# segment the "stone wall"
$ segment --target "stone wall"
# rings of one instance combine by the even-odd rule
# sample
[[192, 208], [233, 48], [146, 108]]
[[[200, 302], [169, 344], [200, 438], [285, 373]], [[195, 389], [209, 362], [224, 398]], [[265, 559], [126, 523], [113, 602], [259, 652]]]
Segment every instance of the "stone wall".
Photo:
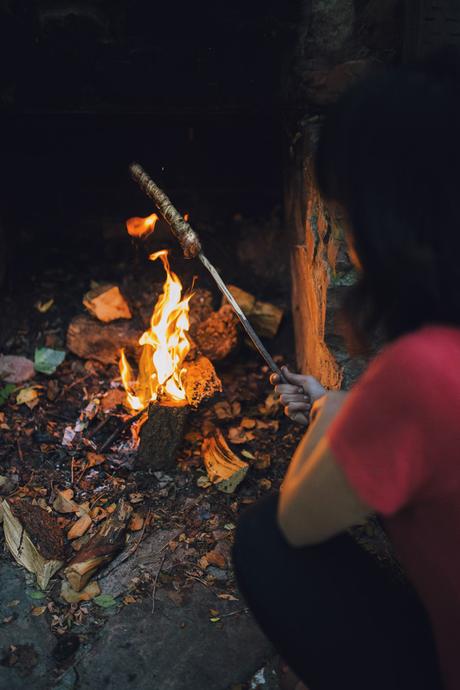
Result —
[[356, 277], [348, 257], [340, 222], [331, 219], [315, 185], [313, 170], [314, 149], [325, 110], [353, 80], [380, 63], [398, 60], [401, 54], [402, 34], [402, 20], [401, 3], [394, 0], [365, 1], [361, 0], [312, 0], [305, 4], [303, 22], [299, 35], [299, 43], [292, 61], [288, 83], [288, 154], [286, 166], [286, 214], [289, 231], [292, 281], [292, 303], [296, 344], [297, 364], [300, 371], [314, 375], [328, 388], [348, 387], [362, 370], [365, 362], [348, 357], [343, 339], [338, 333], [335, 315], [345, 290]]

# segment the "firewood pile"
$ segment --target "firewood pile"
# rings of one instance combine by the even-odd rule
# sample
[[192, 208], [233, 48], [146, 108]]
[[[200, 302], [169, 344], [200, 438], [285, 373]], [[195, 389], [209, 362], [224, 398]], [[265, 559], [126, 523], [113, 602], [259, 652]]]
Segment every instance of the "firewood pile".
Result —
[[[139, 337], [147, 326], [153, 303], [161, 293], [160, 284], [142, 295], [127, 284], [94, 284], [81, 297], [82, 307], [56, 329], [54, 321], [59, 311], [53, 297], [37, 301], [34, 308], [41, 322], [38, 334], [28, 334], [35, 348], [33, 358], [12, 354], [0, 355], [0, 512], [7, 551], [30, 575], [30, 588], [43, 605], [33, 607], [36, 615], [46, 615], [54, 632], [61, 635], [106, 608], [128, 605], [162, 587], [179, 603], [191, 582], [200, 581], [224, 599], [237, 598], [230, 563], [232, 536], [240, 509], [278, 486], [300, 431], [285, 419], [268, 381], [268, 373], [245, 342], [229, 304], [219, 304], [210, 291], [197, 287], [190, 301], [190, 352], [187, 356], [186, 406], [162, 407], [151, 403], [152, 413], [140, 429], [140, 445], [136, 438], [136, 415], [126, 409], [126, 396], [117, 366], [121, 346], [131, 357], [139, 357]], [[231, 287], [263, 337], [275, 336], [283, 314], [278, 307], [265, 303], [238, 288]], [[149, 535], [166, 535], [161, 558], [161, 573], [154, 576], [147, 566], [136, 567], [136, 559]], [[113, 582], [125, 567], [124, 574], [115, 588]], [[104, 589], [110, 572], [111, 588]]]

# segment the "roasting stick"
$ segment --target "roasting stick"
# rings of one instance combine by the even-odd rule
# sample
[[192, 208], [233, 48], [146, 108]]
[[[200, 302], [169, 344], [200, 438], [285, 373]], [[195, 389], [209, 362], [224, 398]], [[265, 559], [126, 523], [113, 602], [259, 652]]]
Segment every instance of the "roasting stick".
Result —
[[165, 193], [160, 189], [139, 164], [133, 163], [130, 167], [131, 175], [148, 197], [152, 199], [164, 218], [170, 226], [173, 233], [178, 240], [187, 258], [198, 258], [211, 275], [222, 293], [226, 298], [234, 310], [244, 329], [259, 353], [273, 373], [277, 374], [281, 382], [286, 382], [282, 373], [256, 333], [240, 306], [227, 287], [216, 269], [207, 258], [203, 252], [199, 238], [187, 221], [182, 216], [173, 205]]

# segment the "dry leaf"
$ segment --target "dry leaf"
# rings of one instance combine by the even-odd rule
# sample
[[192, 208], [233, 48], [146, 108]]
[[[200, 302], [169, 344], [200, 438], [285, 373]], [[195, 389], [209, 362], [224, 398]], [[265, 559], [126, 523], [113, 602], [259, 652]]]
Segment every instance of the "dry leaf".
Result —
[[247, 417], [243, 417], [241, 421], [241, 426], [245, 429], [253, 429], [256, 425], [256, 420]]
[[199, 567], [203, 569], [204, 570], [206, 570], [209, 565], [209, 563], [205, 557], [204, 556], [200, 558], [198, 562]]
[[30, 408], [28, 409], [32, 409], [37, 405], [38, 401], [38, 392], [34, 387], [25, 388], [20, 390], [16, 398], [17, 404], [25, 404]]
[[213, 565], [220, 568], [225, 568], [227, 565], [226, 559], [222, 554], [215, 550], [213, 550], [206, 553], [205, 558], [209, 564]]
[[127, 319], [133, 318], [130, 309], [118, 286], [105, 285], [107, 286], [99, 286], [85, 294], [83, 300], [84, 306], [99, 320], [105, 322], [109, 322], [120, 318]]
[[91, 517], [87, 514], [85, 514], [77, 520], [70, 529], [67, 534], [68, 539], [71, 540], [78, 538], [84, 535], [87, 530], [88, 530], [92, 523]]
[[196, 485], [200, 488], [207, 488], [211, 486], [211, 482], [207, 476], [203, 475], [201, 475], [197, 480]]
[[0, 380], [6, 383], [22, 383], [32, 378], [35, 374], [35, 369], [32, 361], [22, 356], [8, 355], [0, 355]]
[[41, 606], [39, 607], [35, 607], [31, 609], [31, 614], [36, 617], [39, 616], [41, 616], [47, 609], [47, 607], [45, 606]]
[[105, 462], [107, 458], [103, 455], [91, 451], [87, 453], [86, 458], [87, 461], [86, 468], [90, 468], [101, 464]]
[[260, 479], [258, 483], [260, 488], [265, 491], [266, 491], [270, 490], [272, 486], [272, 482], [268, 479], [263, 478], [265, 479]]
[[217, 595], [219, 599], [230, 601], [238, 601], [240, 600], [236, 597], [230, 594], [224, 593]]
[[228, 436], [229, 440], [234, 444], [241, 444], [246, 443], [254, 439], [255, 439], [255, 435], [250, 431], [245, 430], [241, 427], [232, 427], [229, 429]]
[[270, 429], [274, 431], [278, 431], [279, 427], [279, 421], [277, 420], [272, 420], [267, 422], [262, 420], [257, 420], [257, 429]]
[[129, 530], [132, 531], [137, 531], [141, 530], [144, 524], [144, 519], [141, 515], [137, 513], [133, 513], [129, 525]]
[[121, 389], [110, 389], [102, 399], [101, 404], [102, 410], [106, 413], [114, 409], [118, 406], [124, 405], [126, 401], [126, 392]]
[[62, 491], [57, 490], [57, 495], [53, 503], [53, 507], [57, 512], [62, 513], [71, 513], [79, 511], [79, 506], [72, 499], [74, 494], [71, 489], [66, 489]]
[[136, 603], [136, 598], [132, 595], [128, 594], [123, 597], [123, 602], [125, 605], [129, 605], [135, 603]]
[[38, 301], [35, 305], [36, 309], [41, 313], [45, 313], [52, 307], [54, 303], [54, 299], [52, 298], [44, 302], [40, 301]]
[[100, 506], [95, 506], [89, 513], [91, 517], [94, 522], [99, 522], [107, 516], [107, 511], [103, 508]]
[[257, 456], [257, 457], [254, 463], [253, 461], [253, 466], [258, 470], [264, 470], [270, 467], [271, 461], [271, 457], [269, 453], [259, 453], [258, 451]]
[[144, 499], [144, 495], [141, 493], [133, 493], [129, 495], [130, 502], [134, 504], [142, 502]]

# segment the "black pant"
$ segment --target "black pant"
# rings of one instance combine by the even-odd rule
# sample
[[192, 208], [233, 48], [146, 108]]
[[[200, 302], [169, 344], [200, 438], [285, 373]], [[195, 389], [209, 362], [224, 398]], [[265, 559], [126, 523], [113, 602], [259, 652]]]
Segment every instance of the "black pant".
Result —
[[243, 513], [238, 525], [234, 550], [234, 563], [239, 587], [260, 626], [287, 663], [311, 690], [440, 690], [442, 686], [430, 622], [420, 600], [410, 586], [396, 578], [347, 534], [342, 534], [319, 545], [296, 549], [289, 546], [279, 530], [276, 520], [277, 494], [259, 502]]

